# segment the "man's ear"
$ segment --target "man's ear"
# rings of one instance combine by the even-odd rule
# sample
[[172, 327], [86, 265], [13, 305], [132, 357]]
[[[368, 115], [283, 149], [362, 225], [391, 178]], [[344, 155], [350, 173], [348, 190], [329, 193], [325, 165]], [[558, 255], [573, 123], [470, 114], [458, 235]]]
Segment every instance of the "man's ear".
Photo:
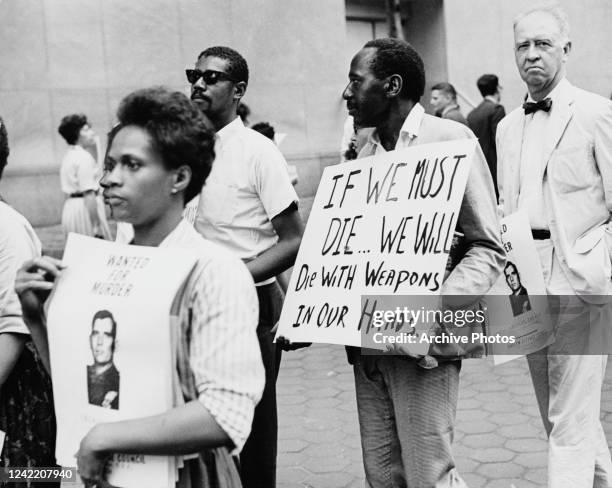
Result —
[[247, 86], [246, 82], [242, 81], [241, 81], [234, 84], [234, 89], [235, 91], [234, 95], [234, 99], [240, 99], [245, 95]]
[[180, 192], [185, 191], [191, 180], [192, 174], [191, 168], [187, 165], [183, 165], [174, 171], [174, 179], [172, 187], [172, 193], [175, 194]]
[[571, 41], [568, 40], [564, 46], [563, 49], [564, 55], [567, 56], [570, 54], [572, 45]]
[[389, 76], [388, 80], [385, 84], [385, 89], [386, 93], [389, 98], [393, 98], [399, 96], [401, 92], [403, 85], [403, 81], [400, 75], [396, 74], [392, 74], [394, 75]]

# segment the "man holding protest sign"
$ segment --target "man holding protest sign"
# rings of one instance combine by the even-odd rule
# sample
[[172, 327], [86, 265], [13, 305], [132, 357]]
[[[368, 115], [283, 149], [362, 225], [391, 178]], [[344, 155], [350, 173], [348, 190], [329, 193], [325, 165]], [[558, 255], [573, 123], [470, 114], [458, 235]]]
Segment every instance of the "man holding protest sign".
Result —
[[[460, 487], [466, 486], [456, 470], [451, 450], [461, 362], [459, 357], [439, 358], [437, 367], [425, 369], [417, 356], [361, 356], [358, 350], [351, 350], [348, 357], [354, 365], [357, 401], [366, 479], [372, 488], [395, 486]], [[410, 45], [397, 39], [378, 39], [367, 43], [352, 60], [349, 75], [349, 83], [343, 94], [349, 113], [360, 127], [376, 127], [358, 156], [363, 157], [420, 144], [474, 138], [473, 132], [461, 124], [427, 115], [418, 101], [424, 93], [425, 75], [422, 59]], [[458, 224], [464, 235], [465, 252], [442, 286], [442, 293], [449, 295], [471, 295], [461, 307], [473, 306], [469, 301], [487, 292], [500, 272], [504, 257], [495, 211], [495, 195], [489, 170], [481, 153], [477, 151], [468, 180], [458, 220]]]
[[211, 121], [217, 133], [215, 148], [216, 158], [210, 175], [202, 191], [195, 221], [196, 230], [206, 238], [237, 254], [246, 264], [256, 283], [259, 302], [260, 314], [257, 332], [266, 373], [266, 385], [262, 399], [256, 409], [251, 434], [241, 454], [241, 474], [245, 487], [275, 487], [277, 440], [276, 378], [280, 352], [273, 343], [272, 329], [278, 321], [282, 307], [283, 295], [275, 277], [293, 265], [298, 251], [303, 230], [297, 206], [298, 197], [291, 183], [284, 158], [274, 143], [262, 135], [246, 127], [236, 112], [247, 88], [249, 73], [246, 61], [239, 53], [228, 47], [217, 46], [206, 49], [199, 55], [194, 69], [185, 70], [191, 86], [191, 98]]
[[[612, 291], [610, 252], [612, 245], [610, 222], [612, 204], [612, 103], [605, 98], [574, 87], [567, 81], [565, 64], [571, 49], [567, 15], [557, 6], [536, 8], [521, 14], [514, 21], [515, 58], [519, 72], [528, 89], [527, 103], [512, 112], [499, 123], [497, 135], [500, 206], [505, 216], [524, 208], [528, 214], [549, 296], [556, 327], [556, 341], [544, 350], [527, 358], [544, 425], [549, 438], [548, 487], [612, 487], [612, 465], [604, 432], [599, 419], [601, 392], [607, 358], [609, 340], [593, 339], [597, 326], [606, 331], [612, 319], [609, 296]], [[599, 350], [588, 349], [589, 342], [598, 345]]]

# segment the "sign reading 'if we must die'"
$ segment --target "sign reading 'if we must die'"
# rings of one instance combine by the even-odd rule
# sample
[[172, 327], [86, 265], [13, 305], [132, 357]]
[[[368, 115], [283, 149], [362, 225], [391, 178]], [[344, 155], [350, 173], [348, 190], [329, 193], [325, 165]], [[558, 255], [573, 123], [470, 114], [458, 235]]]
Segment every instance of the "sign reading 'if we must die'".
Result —
[[283, 336], [294, 342], [319, 342], [359, 346], [360, 342], [361, 295], [417, 294], [426, 295], [439, 293], [477, 140], [466, 139], [425, 145], [394, 151], [325, 168], [318, 189], [296, 261], [282, 312], [277, 336]]

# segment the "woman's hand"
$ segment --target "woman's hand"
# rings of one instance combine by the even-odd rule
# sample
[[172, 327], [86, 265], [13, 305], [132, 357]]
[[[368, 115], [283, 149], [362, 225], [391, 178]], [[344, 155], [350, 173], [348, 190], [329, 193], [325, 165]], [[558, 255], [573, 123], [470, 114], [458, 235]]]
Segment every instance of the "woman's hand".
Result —
[[61, 271], [64, 267], [59, 260], [48, 257], [43, 257], [25, 262], [16, 274], [15, 288], [21, 303], [24, 321], [29, 330], [46, 372], [51, 374], [45, 314], [44, 314], [43, 305]]
[[26, 261], [18, 271], [16, 276], [15, 285], [15, 289], [18, 295], [22, 295], [30, 291], [41, 293], [44, 297], [52, 289], [55, 281], [60, 275], [64, 267], [60, 261], [48, 256], [43, 256], [32, 260]]
[[91, 429], [85, 437], [81, 441], [79, 449], [76, 455], [77, 461], [77, 470], [84, 483], [86, 488], [108, 488], [112, 486], [105, 479], [105, 469], [107, 462], [110, 458], [111, 454], [100, 449], [101, 441], [103, 434], [103, 426], [97, 425]]

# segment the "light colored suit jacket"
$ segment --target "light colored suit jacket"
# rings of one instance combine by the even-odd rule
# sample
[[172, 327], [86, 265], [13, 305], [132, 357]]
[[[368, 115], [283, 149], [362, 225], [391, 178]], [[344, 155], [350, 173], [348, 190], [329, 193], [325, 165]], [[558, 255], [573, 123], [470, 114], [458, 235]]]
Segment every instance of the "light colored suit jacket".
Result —
[[[610, 225], [612, 206], [612, 102], [602, 97], [575, 87], [565, 81], [558, 100], [554, 102], [550, 112], [550, 124], [543, 145], [544, 168], [542, 184], [546, 215], [555, 251], [573, 289], [587, 301], [597, 303], [605, 301], [604, 295], [612, 293], [611, 266], [612, 235]], [[520, 187], [520, 162], [525, 114], [520, 106], [501, 121], [497, 132], [498, 178], [500, 198], [500, 209], [503, 215], [509, 215], [517, 210]]]

